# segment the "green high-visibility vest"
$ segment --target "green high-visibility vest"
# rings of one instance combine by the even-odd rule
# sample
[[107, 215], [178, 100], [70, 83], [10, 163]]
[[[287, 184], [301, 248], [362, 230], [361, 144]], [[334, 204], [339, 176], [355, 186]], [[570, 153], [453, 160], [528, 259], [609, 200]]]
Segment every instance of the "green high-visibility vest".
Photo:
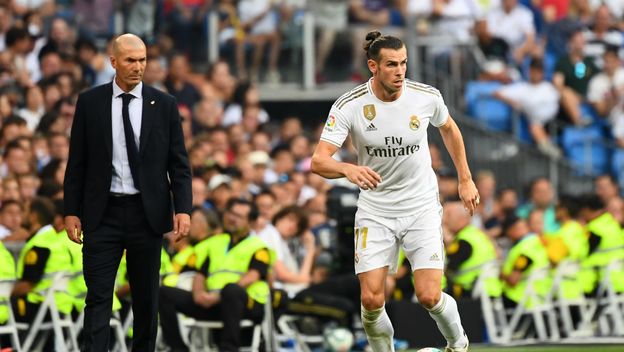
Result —
[[[32, 261], [37, 261], [36, 252], [30, 251], [35, 247], [46, 248], [50, 250], [50, 255], [46, 262], [44, 270], [44, 276], [27, 295], [27, 301], [37, 304], [42, 303], [45, 299], [44, 294], [46, 289], [50, 288], [52, 275], [58, 272], [72, 272], [72, 267], [71, 256], [64, 240], [61, 236], [50, 224], [42, 228], [26, 242], [20, 253], [17, 269], [19, 278], [23, 277], [24, 265]], [[59, 311], [66, 314], [70, 313], [73, 306], [73, 298], [66, 292], [57, 292], [55, 295], [55, 303]]]
[[[16, 277], [16, 271], [14, 259], [12, 253], [8, 251], [2, 242], [0, 242], [0, 280], [14, 280]], [[0, 305], [0, 324], [4, 324], [8, 319], [8, 308], [4, 305]], [[0, 300], [9, 300], [9, 297], [0, 297]]]
[[71, 256], [72, 266], [71, 272], [75, 275], [74, 276], [68, 285], [68, 293], [73, 297], [73, 304], [77, 311], [81, 311], [84, 309], [87, 290], [86, 284], [84, 280], [84, 276], [82, 273], [83, 268], [82, 257], [82, 246], [73, 242], [67, 238], [66, 230], [62, 230], [58, 235], [63, 237], [63, 241], [66, 245]]
[[587, 256], [589, 249], [588, 237], [586, 229], [576, 220], [569, 220], [563, 224], [557, 233], [557, 235], [561, 237], [568, 250], [568, 258], [571, 260], [582, 260]]
[[[581, 262], [582, 268], [579, 277], [583, 284], [583, 288], [586, 293], [592, 292], [603, 277], [607, 266], [610, 262], [615, 260], [624, 259], [624, 238], [619, 223], [610, 213], [606, 212], [587, 223], [587, 230], [592, 233], [600, 237], [600, 242], [597, 248], [591, 253]], [[618, 271], [612, 273], [610, 279], [614, 286], [614, 289], [618, 292], [624, 292], [624, 272]]]
[[179, 275], [183, 268], [188, 265], [190, 266], [194, 266], [194, 263], [189, 263], [190, 258], [194, 255], [194, 250], [193, 246], [187, 246], [174, 255], [171, 260], [171, 265], [172, 271], [169, 275], [168, 273], [163, 280], [163, 285], [171, 287], [175, 287], [177, 284]]
[[[569, 220], [562, 224], [562, 225], [555, 235], [562, 239], [568, 251], [567, 258], [572, 261], [580, 263], [583, 259], [587, 257], [589, 249], [588, 235], [586, 229], [577, 220]], [[563, 277], [561, 284], [563, 299], [575, 299], [583, 295], [583, 284], [581, 280], [581, 276], [578, 274], [572, 277]]]
[[[198, 259], [198, 268], [201, 268], [206, 259], [210, 259], [206, 282], [206, 287], [208, 291], [215, 291], [220, 290], [228, 284], [238, 282], [243, 275], [248, 271], [250, 262], [254, 254], [259, 250], [267, 247], [263, 240], [256, 236], [248, 236], [229, 250], [230, 236], [226, 234], [222, 234], [213, 236], [197, 245], [195, 249]], [[246, 288], [247, 294], [257, 302], [264, 304], [269, 296], [269, 284], [264, 280], [257, 280]], [[267, 261], [270, 266], [274, 260], [267, 248]]]
[[[467, 242], [472, 248], [471, 256], [458, 267], [457, 271], [453, 277], [453, 282], [461, 286], [463, 290], [468, 291], [473, 289], [473, 285], [480, 274], [482, 269], [487, 264], [496, 261], [496, 251], [494, 246], [486, 234], [473, 225], [468, 225], [459, 232], [453, 245], [457, 245], [460, 240]], [[489, 295], [493, 297], [499, 297], [502, 293], [502, 286], [498, 278], [490, 278], [485, 283], [485, 288]]]
[[[549, 267], [549, 260], [546, 250], [537, 235], [533, 234], [529, 234], [516, 243], [511, 249], [503, 266], [502, 273], [507, 276], [511, 274], [514, 270], [516, 261], [521, 255], [531, 259], [531, 265], [525, 270], [519, 282], [514, 287], [505, 282], [503, 286], [503, 291], [506, 297], [518, 304], [524, 296], [529, 276], [535, 271]], [[551, 288], [552, 280], [548, 277], [540, 280], [535, 283], [535, 289], [539, 295], [545, 296]], [[533, 306], [536, 302], [527, 301], [527, 307]]]

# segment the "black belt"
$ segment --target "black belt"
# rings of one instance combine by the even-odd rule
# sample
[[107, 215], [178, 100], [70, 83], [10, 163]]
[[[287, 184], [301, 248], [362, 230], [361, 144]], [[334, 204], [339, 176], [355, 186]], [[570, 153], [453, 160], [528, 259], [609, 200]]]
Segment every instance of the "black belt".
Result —
[[126, 194], [122, 193], [110, 192], [109, 195], [111, 198], [122, 199], [138, 197], [140, 196], [140, 193], [132, 194]]

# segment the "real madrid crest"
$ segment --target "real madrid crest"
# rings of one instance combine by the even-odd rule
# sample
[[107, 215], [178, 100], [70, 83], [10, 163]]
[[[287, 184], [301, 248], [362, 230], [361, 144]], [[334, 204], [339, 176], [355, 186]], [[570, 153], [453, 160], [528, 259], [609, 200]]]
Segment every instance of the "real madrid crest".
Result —
[[411, 117], [410, 115], [410, 120], [409, 125], [410, 129], [415, 130], [417, 130], [420, 126], [420, 121], [418, 117], [414, 115], [412, 115]]
[[363, 113], [365, 118], [369, 120], [373, 120], [376, 116], [375, 104], [369, 104], [364, 106], [363, 107]]

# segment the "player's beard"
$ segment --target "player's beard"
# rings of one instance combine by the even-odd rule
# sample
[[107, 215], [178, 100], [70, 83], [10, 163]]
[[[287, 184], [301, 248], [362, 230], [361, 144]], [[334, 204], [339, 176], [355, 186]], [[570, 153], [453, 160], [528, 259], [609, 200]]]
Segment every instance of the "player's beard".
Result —
[[392, 86], [387, 84], [381, 80], [380, 81], [382, 87], [389, 96], [393, 95], [401, 91], [402, 86], [398, 88]]

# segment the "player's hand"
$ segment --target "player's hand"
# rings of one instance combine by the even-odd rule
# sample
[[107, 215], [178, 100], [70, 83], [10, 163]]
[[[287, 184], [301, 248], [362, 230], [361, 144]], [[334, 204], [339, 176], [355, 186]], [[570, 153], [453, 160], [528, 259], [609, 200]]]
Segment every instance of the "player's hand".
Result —
[[472, 217], [476, 208], [479, 204], [480, 200], [478, 191], [473, 181], [470, 179], [468, 180], [459, 182], [458, 190], [460, 199], [462, 200], [465, 209], [469, 212]]
[[67, 233], [68, 238], [72, 241], [78, 244], [82, 244], [82, 237], [81, 239], [82, 232], [82, 228], [80, 219], [76, 216], [66, 216], [64, 219], [65, 228]]
[[345, 175], [349, 181], [353, 183], [363, 190], [376, 189], [377, 185], [382, 181], [380, 175], [367, 166], [349, 165], [345, 171]]
[[180, 213], [176, 214], [174, 219], [173, 238], [174, 242], [177, 242], [183, 238], [187, 236], [190, 230], [190, 214]]

